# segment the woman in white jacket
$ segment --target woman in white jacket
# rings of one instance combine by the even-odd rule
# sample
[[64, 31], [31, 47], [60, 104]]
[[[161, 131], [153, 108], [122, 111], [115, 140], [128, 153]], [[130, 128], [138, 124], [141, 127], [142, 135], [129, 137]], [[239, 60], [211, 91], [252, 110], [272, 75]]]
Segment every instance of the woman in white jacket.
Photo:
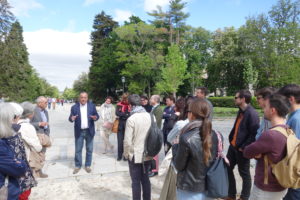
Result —
[[19, 106], [23, 109], [22, 115], [18, 121], [18, 123], [21, 127], [19, 131], [20, 132], [25, 145], [26, 156], [30, 166], [32, 168], [34, 176], [39, 176], [39, 172], [42, 167], [44, 164], [44, 158], [38, 153], [42, 151], [42, 146], [36, 132], [35, 128], [30, 123], [31, 118], [33, 117], [34, 111], [35, 106], [32, 103], [28, 102], [24, 102], [20, 105], [16, 105]]
[[111, 134], [112, 127], [115, 120], [116, 119], [115, 108], [112, 103], [112, 97], [107, 97], [105, 101], [106, 102], [101, 105], [99, 112], [100, 134], [104, 142], [105, 147], [104, 149], [104, 153], [107, 153], [108, 150], [113, 150], [114, 146], [110, 143], [109, 139], [109, 135]]

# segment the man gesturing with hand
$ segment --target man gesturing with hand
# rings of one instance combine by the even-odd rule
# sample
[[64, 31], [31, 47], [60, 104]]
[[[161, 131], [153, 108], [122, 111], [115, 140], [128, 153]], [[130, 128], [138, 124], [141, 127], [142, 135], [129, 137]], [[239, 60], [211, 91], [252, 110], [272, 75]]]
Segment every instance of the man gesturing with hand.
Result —
[[92, 158], [93, 148], [93, 141], [95, 133], [95, 129], [94, 122], [98, 120], [99, 116], [97, 112], [94, 104], [88, 101], [88, 94], [85, 92], [81, 92], [79, 98], [79, 102], [72, 106], [71, 111], [69, 118], [69, 122], [74, 122], [75, 147], [75, 168], [72, 174], [77, 174], [80, 170], [82, 166], [82, 151], [85, 140], [86, 146], [86, 153], [85, 168], [86, 172], [90, 173], [91, 171]]

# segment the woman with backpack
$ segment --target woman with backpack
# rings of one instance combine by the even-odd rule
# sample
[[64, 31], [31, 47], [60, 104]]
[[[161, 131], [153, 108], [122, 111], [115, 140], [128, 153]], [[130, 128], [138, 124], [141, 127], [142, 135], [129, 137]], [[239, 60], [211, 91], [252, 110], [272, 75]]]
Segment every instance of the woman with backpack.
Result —
[[189, 123], [182, 129], [178, 144], [174, 144], [172, 147], [173, 151], [173, 163], [177, 171], [177, 200], [192, 200], [194, 199], [201, 200], [210, 199], [206, 197], [206, 173], [210, 165], [217, 154], [218, 137], [212, 130], [212, 126], [209, 117], [209, 105], [205, 100], [199, 99], [195, 99], [189, 106], [188, 115]]

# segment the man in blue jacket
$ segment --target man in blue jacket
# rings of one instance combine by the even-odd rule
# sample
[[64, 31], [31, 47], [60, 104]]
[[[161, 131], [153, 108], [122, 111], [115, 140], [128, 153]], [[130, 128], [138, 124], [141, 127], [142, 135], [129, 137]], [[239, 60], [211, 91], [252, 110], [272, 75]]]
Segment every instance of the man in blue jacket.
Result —
[[94, 104], [88, 101], [88, 94], [85, 92], [81, 92], [79, 98], [79, 102], [72, 106], [71, 111], [69, 118], [69, 122], [74, 122], [75, 146], [75, 168], [72, 174], [75, 174], [79, 172], [81, 168], [82, 164], [82, 150], [85, 139], [86, 145], [86, 153], [85, 168], [86, 172], [91, 173], [91, 168], [93, 148], [93, 140], [95, 133], [95, 127], [94, 122], [98, 120], [99, 116], [97, 112]]

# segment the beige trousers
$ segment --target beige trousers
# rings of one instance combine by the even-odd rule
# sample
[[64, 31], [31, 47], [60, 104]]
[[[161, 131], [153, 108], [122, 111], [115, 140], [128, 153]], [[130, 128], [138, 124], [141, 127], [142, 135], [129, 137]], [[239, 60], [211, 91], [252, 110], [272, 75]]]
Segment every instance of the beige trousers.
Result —
[[104, 142], [105, 151], [113, 147], [114, 146], [110, 143], [109, 139], [110, 133], [111, 135], [111, 130], [106, 129], [104, 128], [100, 128], [100, 135], [102, 138]]

